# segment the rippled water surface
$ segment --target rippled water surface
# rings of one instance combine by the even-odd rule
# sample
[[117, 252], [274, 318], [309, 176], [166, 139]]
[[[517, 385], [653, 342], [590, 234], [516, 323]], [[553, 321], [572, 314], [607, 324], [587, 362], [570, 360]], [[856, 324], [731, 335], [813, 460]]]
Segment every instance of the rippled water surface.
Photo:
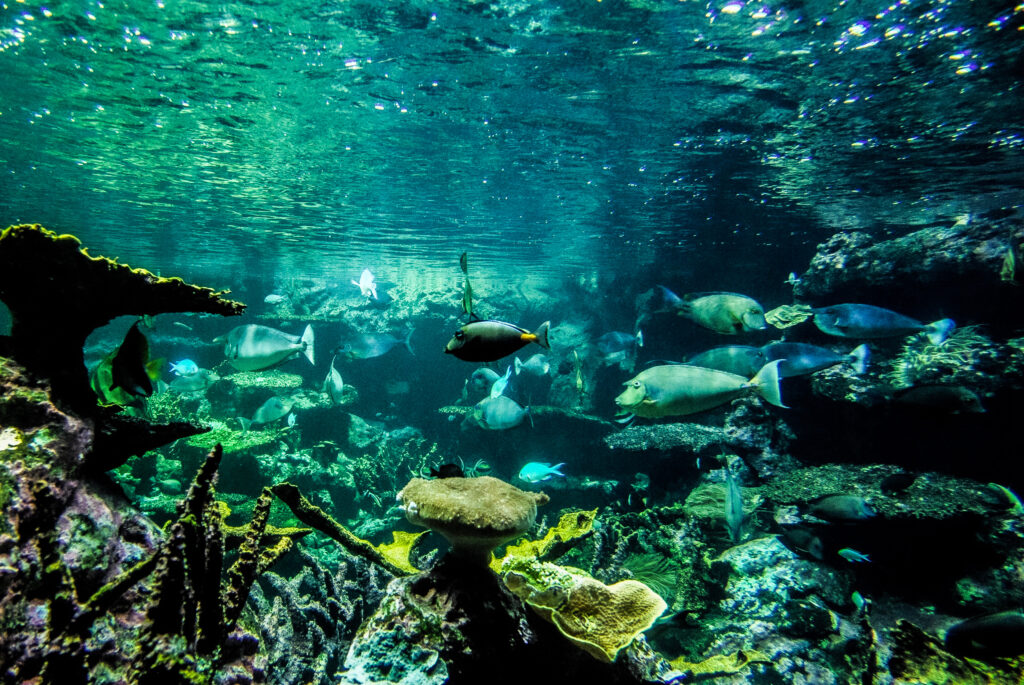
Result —
[[26, 220], [78, 235], [95, 251], [156, 270], [229, 282], [246, 273], [323, 275], [375, 264], [386, 269], [450, 275], [458, 253], [470, 249], [478, 266], [496, 274], [585, 275], [682, 264], [712, 253], [771, 265], [781, 275], [804, 266], [816, 243], [842, 227], [896, 233], [1021, 201], [1024, 140], [1021, 86], [1024, 6], [995, 2], [787, 2], [695, 1], [323, 2], [211, 3], [181, 0], [5, 2], [0, 17], [0, 212], [5, 223]]

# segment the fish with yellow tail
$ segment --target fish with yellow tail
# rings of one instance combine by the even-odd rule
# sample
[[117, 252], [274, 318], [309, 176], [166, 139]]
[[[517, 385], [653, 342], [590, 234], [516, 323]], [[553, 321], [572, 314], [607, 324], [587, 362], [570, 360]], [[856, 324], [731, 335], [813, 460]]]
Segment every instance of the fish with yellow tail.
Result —
[[782, 360], [777, 360], [764, 365], [750, 380], [743, 376], [713, 369], [683, 365], [663, 365], [650, 367], [623, 384], [627, 387], [614, 401], [623, 410], [639, 417], [652, 418], [692, 414], [716, 407], [753, 391], [771, 404], [780, 407], [785, 407], [781, 399], [778, 368]]
[[445, 353], [450, 354], [463, 361], [476, 362], [489, 362], [498, 360], [515, 352], [532, 342], [546, 349], [550, 349], [548, 338], [550, 322], [545, 322], [532, 332], [510, 323], [493, 320], [475, 320], [464, 325], [456, 331], [445, 347]]

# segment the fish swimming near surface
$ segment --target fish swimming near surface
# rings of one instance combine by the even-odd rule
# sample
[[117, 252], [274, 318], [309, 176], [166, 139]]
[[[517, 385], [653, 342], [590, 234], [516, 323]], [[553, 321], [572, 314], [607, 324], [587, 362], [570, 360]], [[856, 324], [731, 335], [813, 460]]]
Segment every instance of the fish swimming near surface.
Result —
[[846, 560], [852, 563], [867, 562], [871, 561], [868, 555], [862, 553], [856, 550], [849, 548], [843, 548], [838, 550], [837, 554]]
[[489, 395], [492, 399], [503, 395], [507, 387], [512, 374], [512, 366], [510, 365], [503, 376], [494, 381], [490, 389]]
[[250, 419], [240, 417], [239, 420], [242, 426], [243, 432], [246, 432], [256, 425], [261, 425], [268, 424], [284, 417], [289, 414], [294, 403], [291, 398], [284, 398], [276, 396], [270, 398], [259, 407]]
[[200, 369], [196, 363], [190, 359], [184, 359], [178, 362], [171, 363], [170, 370], [175, 376], [189, 376], [199, 372]]
[[496, 381], [501, 377], [497, 372], [490, 368], [486, 367], [477, 368], [471, 375], [468, 384], [468, 388], [475, 393], [488, 393]]
[[725, 506], [724, 517], [731, 541], [739, 543], [742, 539], [744, 514], [743, 507], [742, 492], [738, 480], [731, 467], [727, 464], [725, 470]]
[[220, 376], [213, 371], [199, 368], [196, 373], [176, 377], [167, 387], [171, 391], [184, 394], [204, 391], [220, 379]]
[[945, 636], [945, 646], [949, 651], [959, 655], [979, 657], [1013, 657], [1024, 653], [1024, 612], [1017, 610], [1010, 610], [976, 617], [958, 623], [948, 629]]
[[509, 323], [493, 320], [477, 320], [465, 324], [454, 334], [445, 347], [445, 352], [465, 361], [476, 362], [488, 362], [495, 361], [515, 352], [533, 341], [545, 349], [550, 349], [548, 338], [550, 322], [545, 322], [532, 332]]
[[561, 463], [553, 465], [547, 462], [529, 462], [521, 468], [518, 477], [522, 480], [529, 483], [536, 483], [548, 480], [555, 476], [563, 477], [566, 475], [559, 470], [566, 463]]
[[985, 413], [980, 397], [972, 390], [963, 386], [935, 384], [918, 386], [913, 387], [897, 392], [892, 401], [896, 405], [907, 409], [911, 409], [932, 414], [968, 414]]
[[120, 389], [133, 395], [147, 397], [153, 394], [154, 386], [147, 367], [149, 363], [149, 346], [148, 339], [139, 329], [139, 323], [135, 322], [129, 329], [111, 362], [111, 390]]
[[941, 344], [955, 328], [954, 320], [946, 318], [927, 324], [912, 318], [884, 308], [865, 304], [846, 303], [813, 309], [814, 323], [824, 333], [840, 337], [865, 339], [904, 336], [924, 332], [933, 345]]
[[529, 408], [524, 408], [510, 398], [503, 395], [494, 398], [488, 397], [474, 405], [473, 411], [466, 420], [482, 428], [490, 430], [506, 430], [519, 426], [529, 414]]
[[822, 497], [810, 503], [808, 507], [808, 513], [823, 520], [834, 522], [848, 522], [865, 520], [874, 516], [875, 513], [867, 502], [862, 497], [854, 495], [836, 494]]
[[335, 354], [339, 354], [351, 360], [376, 358], [385, 354], [399, 344], [403, 344], [410, 354], [415, 355], [411, 345], [411, 338], [415, 330], [410, 328], [405, 338], [399, 338], [387, 333], [363, 333], [349, 339], [341, 346], [335, 350]]
[[785, 378], [809, 374], [842, 363], [849, 364], [857, 374], [865, 374], [870, 356], [869, 348], [863, 343], [844, 355], [834, 352], [827, 348], [811, 344], [795, 342], [772, 342], [760, 348], [767, 361], [782, 360], [779, 369], [780, 377]]
[[624, 383], [626, 389], [614, 400], [620, 408], [638, 417], [649, 418], [692, 414], [716, 407], [749, 392], [755, 392], [771, 404], [785, 408], [781, 400], [777, 367], [781, 361], [774, 361], [765, 365], [749, 380], [744, 376], [716, 370], [686, 365], [662, 365], [649, 368]]
[[342, 377], [335, 367], [336, 354], [332, 359], [326, 376], [322, 385], [321, 391], [327, 394], [333, 404], [338, 405], [342, 403], [344, 386]]
[[686, 361], [687, 365], [723, 371], [750, 378], [769, 361], [765, 356], [762, 348], [744, 345], [728, 345], [714, 348], [693, 356]]
[[314, 364], [314, 335], [312, 327], [307, 325], [302, 336], [292, 335], [271, 327], [254, 324], [247, 324], [233, 328], [227, 335], [218, 337], [215, 342], [223, 342], [225, 355], [230, 365], [241, 371], [257, 371], [271, 368], [303, 354], [311, 364]]
[[524, 362], [517, 357], [514, 360], [514, 366], [516, 375], [523, 373], [541, 378], [546, 376], [550, 373], [551, 364], [546, 354], [538, 353], [531, 356]]
[[362, 296], [369, 298], [377, 299], [377, 285], [374, 276], [370, 270], [366, 267], [361, 274], [359, 281], [352, 280], [351, 282], [359, 288]]
[[684, 295], [675, 306], [676, 313], [707, 329], [726, 335], [734, 335], [745, 332], [767, 329], [764, 309], [757, 301], [745, 295], [727, 292], [712, 292], [710, 293], [695, 293]]

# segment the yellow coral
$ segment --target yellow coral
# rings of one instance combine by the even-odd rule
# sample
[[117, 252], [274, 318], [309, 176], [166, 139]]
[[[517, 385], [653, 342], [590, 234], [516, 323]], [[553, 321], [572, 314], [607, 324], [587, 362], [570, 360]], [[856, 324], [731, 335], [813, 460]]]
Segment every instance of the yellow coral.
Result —
[[537, 540], [526, 540], [520, 543], [507, 546], [505, 554], [501, 557], [492, 557], [490, 564], [491, 569], [496, 573], [500, 573], [503, 561], [507, 558], [514, 557], [544, 559], [551, 555], [552, 551], [560, 548], [564, 543], [584, 537], [592, 531], [597, 509], [589, 511], [574, 511], [566, 513], [561, 516], [557, 525], [548, 529], [544, 537]]
[[399, 531], [393, 531], [393, 542], [380, 544], [376, 548], [381, 555], [397, 567], [411, 574], [420, 573], [419, 569], [412, 565], [409, 559], [411, 551], [418, 542], [428, 531], [414, 533]]

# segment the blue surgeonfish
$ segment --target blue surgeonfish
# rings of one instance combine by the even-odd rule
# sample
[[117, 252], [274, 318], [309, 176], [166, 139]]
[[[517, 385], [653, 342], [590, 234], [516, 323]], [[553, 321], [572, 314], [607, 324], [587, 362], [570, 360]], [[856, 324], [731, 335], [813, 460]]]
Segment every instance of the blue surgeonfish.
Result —
[[849, 338], [880, 338], [904, 336], [922, 332], [926, 334], [930, 342], [935, 345], [941, 344], [956, 326], [952, 319], [943, 319], [927, 324], [912, 318], [881, 307], [863, 304], [846, 303], [813, 309], [815, 325], [823, 332], [830, 335]]
[[377, 299], [377, 286], [375, 282], [374, 276], [370, 270], [366, 267], [361, 274], [359, 281], [352, 280], [351, 282], [359, 288], [362, 296], [369, 298]]
[[214, 342], [221, 342], [225, 344], [224, 352], [229, 363], [235, 368], [241, 371], [256, 371], [268, 369], [303, 354], [310, 363], [314, 365], [314, 335], [311, 326], [307, 325], [302, 336], [292, 335], [271, 327], [254, 324], [247, 324], [233, 328], [227, 335], [216, 338]]
[[531, 483], [536, 483], [548, 480], [555, 476], [564, 477], [564, 474], [559, 469], [565, 465], [565, 463], [561, 463], [553, 465], [547, 462], [527, 462], [521, 469], [518, 475], [521, 480]]
[[647, 418], [692, 414], [718, 406], [749, 392], [754, 392], [775, 406], [784, 407], [780, 396], [777, 360], [764, 365], [753, 378], [716, 370], [686, 365], [662, 365], [649, 368], [624, 383], [626, 389], [614, 400], [621, 409], [634, 415]]
[[519, 426], [529, 414], [529, 408], [524, 408], [510, 398], [503, 395], [496, 397], [489, 397], [482, 400], [475, 405], [471, 414], [467, 416], [466, 421], [488, 430], [505, 430]]
[[178, 362], [171, 363], [170, 370], [175, 376], [189, 376], [199, 372], [199, 368], [197, 364], [190, 359], [184, 359]]
[[545, 322], [532, 332], [509, 323], [493, 320], [476, 320], [463, 325], [453, 336], [446, 345], [445, 352], [465, 361], [476, 362], [486, 362], [495, 361], [515, 352], [528, 344], [533, 342], [549, 350], [548, 333], [550, 322]]
[[410, 329], [403, 340], [387, 333], [361, 333], [349, 339], [340, 347], [335, 350], [335, 354], [340, 354], [351, 360], [375, 358], [383, 355], [399, 344], [403, 344], [410, 354], [416, 355], [411, 346], [411, 339], [414, 329]]
[[871, 354], [866, 344], [861, 344], [845, 355], [834, 352], [827, 348], [811, 344], [795, 342], [773, 342], [760, 348], [766, 361], [783, 360], [778, 369], [780, 377], [785, 378], [809, 374], [842, 363], [848, 363], [857, 374], [864, 374]]

